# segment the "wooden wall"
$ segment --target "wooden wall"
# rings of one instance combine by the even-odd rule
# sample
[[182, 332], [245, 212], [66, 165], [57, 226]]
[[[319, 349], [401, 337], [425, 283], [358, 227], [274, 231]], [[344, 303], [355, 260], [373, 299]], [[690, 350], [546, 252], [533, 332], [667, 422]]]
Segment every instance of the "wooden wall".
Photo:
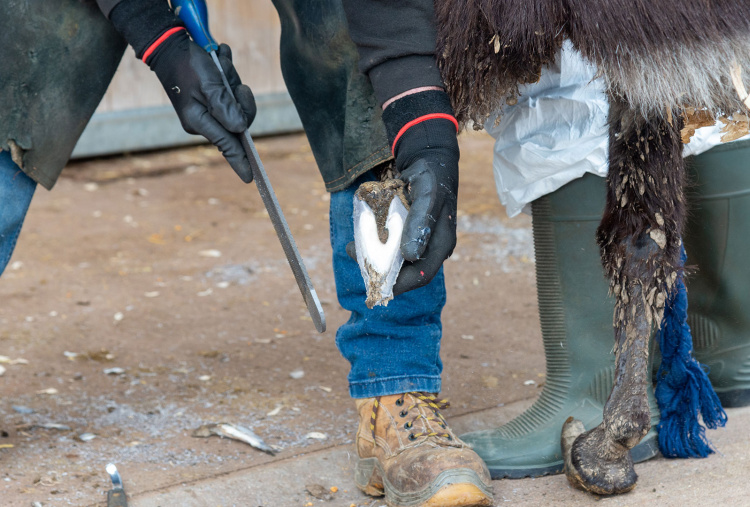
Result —
[[[235, 65], [243, 81], [251, 87], [256, 95], [278, 92], [283, 92], [285, 88], [281, 74], [279, 62], [279, 48], [280, 26], [278, 16], [270, 0], [207, 0], [209, 11], [210, 29], [217, 41], [231, 45]], [[145, 64], [135, 58], [133, 51], [129, 48], [106, 95], [97, 111], [106, 112], [130, 110], [170, 104], [159, 82]]]
[[[147, 66], [135, 58], [133, 50], [128, 49], [106, 95], [78, 142], [71, 157], [76, 158], [164, 148], [205, 142], [204, 138], [185, 133], [160, 83]], [[242, 80], [253, 89], [258, 107], [258, 114], [250, 129], [252, 136], [301, 131], [301, 123], [283, 82], [280, 67], [279, 50], [280, 24], [277, 13], [270, 0], [207, 0], [211, 31], [218, 42], [231, 45], [235, 65]]]

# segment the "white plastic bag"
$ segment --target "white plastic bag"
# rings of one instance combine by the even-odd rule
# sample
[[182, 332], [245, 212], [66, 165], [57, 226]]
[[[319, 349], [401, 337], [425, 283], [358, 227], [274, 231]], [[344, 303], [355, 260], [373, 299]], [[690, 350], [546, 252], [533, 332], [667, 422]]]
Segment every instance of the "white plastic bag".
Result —
[[[594, 79], [596, 69], [582, 58], [569, 41], [565, 41], [555, 63], [543, 69], [539, 82], [521, 87], [517, 104], [505, 107], [486, 121], [485, 128], [495, 139], [493, 168], [499, 198], [511, 217], [523, 211], [528, 212], [532, 201], [557, 189], [588, 172], [606, 177], [608, 166], [608, 129], [607, 125], [608, 105], [601, 79]], [[683, 156], [696, 155], [720, 144], [719, 121], [716, 126], [699, 129], [684, 150]], [[494, 125], [499, 114], [500, 122]]]
[[487, 120], [484, 127], [496, 139], [493, 164], [497, 190], [501, 203], [505, 205], [509, 216], [516, 216], [530, 202], [557, 189], [588, 172], [604, 176], [607, 172], [607, 119], [608, 105], [601, 80], [594, 80], [595, 68], [586, 63], [566, 40], [555, 64], [544, 68], [540, 79], [537, 83], [521, 86], [517, 104], [505, 107], [499, 112], [500, 122], [494, 126], [496, 116]]

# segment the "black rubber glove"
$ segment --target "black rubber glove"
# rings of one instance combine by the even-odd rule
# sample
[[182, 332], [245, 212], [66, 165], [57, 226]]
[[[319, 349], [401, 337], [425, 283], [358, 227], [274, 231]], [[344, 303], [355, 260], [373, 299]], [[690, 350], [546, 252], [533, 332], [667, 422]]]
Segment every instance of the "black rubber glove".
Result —
[[456, 136], [457, 126], [447, 94], [443, 91], [431, 90], [408, 95], [389, 104], [383, 113], [383, 119], [394, 151], [396, 168], [401, 172], [401, 178], [407, 183], [406, 194], [411, 204], [401, 239], [401, 251], [406, 261], [394, 286], [394, 296], [428, 284], [439, 270], [444, 260], [451, 255], [456, 245], [456, 238], [459, 147]]
[[253, 95], [249, 87], [243, 85], [232, 63], [230, 48], [222, 43], [217, 53], [227, 79], [234, 93], [234, 98], [225, 88], [220, 73], [209, 54], [191, 40], [185, 30], [176, 30], [159, 43], [159, 39], [182, 25], [163, 0], [123, 0], [110, 12], [110, 18], [116, 28], [133, 47], [139, 59], [144, 59], [160, 80], [186, 132], [204, 136], [220, 150], [237, 174], [250, 174], [249, 163], [238, 135], [248, 128], [257, 113]]
[[190, 40], [185, 31], [171, 36], [155, 53], [148, 63], [160, 80], [171, 101], [186, 132], [204, 136], [220, 150], [234, 170], [240, 174], [251, 174], [247, 157], [238, 136], [248, 128], [257, 113], [254, 98], [249, 86], [242, 85], [238, 75], [232, 64], [230, 47], [224, 44], [220, 45], [218, 55], [228, 81], [234, 93], [234, 97], [227, 91], [217, 67], [207, 52]]

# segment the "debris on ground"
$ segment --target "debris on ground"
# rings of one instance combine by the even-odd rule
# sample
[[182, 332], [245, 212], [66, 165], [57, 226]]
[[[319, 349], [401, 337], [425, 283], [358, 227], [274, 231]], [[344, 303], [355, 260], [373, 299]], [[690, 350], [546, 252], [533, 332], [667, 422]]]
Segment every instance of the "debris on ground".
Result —
[[14, 365], [18, 364], [27, 365], [29, 364], [29, 361], [25, 359], [21, 358], [13, 359], [7, 356], [0, 355], [0, 363], [6, 363], [4, 364]]
[[192, 433], [192, 436], [198, 438], [206, 438], [212, 436], [216, 436], [240, 441], [271, 455], [275, 455], [276, 451], [262, 440], [262, 439], [251, 430], [242, 426], [225, 423], [214, 423], [201, 426]]
[[25, 431], [34, 429], [38, 428], [45, 429], [51, 429], [63, 431], [70, 431], [72, 428], [66, 425], [55, 423], [34, 423], [30, 424], [24, 425], [15, 428], [20, 431]]
[[59, 483], [60, 479], [59, 475], [57, 471], [48, 471], [46, 476], [38, 476], [33, 482], [33, 484], [43, 486], [51, 486]]
[[309, 494], [317, 499], [328, 501], [332, 500], [333, 496], [328, 489], [323, 486], [319, 484], [308, 484], [304, 486], [306, 490]]
[[66, 358], [72, 361], [81, 360], [91, 360], [99, 362], [112, 362], [116, 357], [106, 349], [102, 349], [98, 350], [81, 353], [64, 350], [63, 354]]
[[207, 250], [203, 250], [198, 253], [199, 256], [203, 257], [214, 258], [218, 258], [222, 256], [222, 254], [219, 250], [213, 249], [209, 249]]
[[278, 415], [283, 407], [283, 405], [277, 405], [274, 409], [267, 413], [266, 415], [270, 417], [273, 416]]

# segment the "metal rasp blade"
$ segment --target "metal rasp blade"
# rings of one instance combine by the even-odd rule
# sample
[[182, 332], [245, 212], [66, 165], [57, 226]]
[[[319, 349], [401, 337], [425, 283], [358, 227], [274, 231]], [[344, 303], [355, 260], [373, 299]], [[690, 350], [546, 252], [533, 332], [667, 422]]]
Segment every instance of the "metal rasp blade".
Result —
[[[295, 278], [308, 310], [317, 331], [323, 333], [326, 329], [325, 315], [318, 297], [292, 235], [277, 198], [248, 129], [240, 135], [241, 141], [251, 166], [253, 177], [261, 197]], [[230, 93], [232, 92], [215, 51], [210, 51], [212, 59], [221, 72], [225, 86]]]
[[[260, 194], [301, 292], [309, 313], [318, 332], [323, 333], [326, 328], [325, 315], [320, 302], [295, 243], [292, 235], [249, 132], [247, 129], [240, 135], [242, 144], [251, 166], [252, 177], [255, 181]], [[208, 13], [205, 0], [169, 0], [175, 13], [184, 23], [192, 39], [210, 54], [221, 75], [224, 86], [230, 95], [234, 96], [216, 52], [219, 47], [208, 29]], [[237, 171], [238, 176], [247, 184], [251, 176], [244, 171]]]
[[241, 140], [249, 159], [254, 179], [262, 200], [265, 206], [303, 297], [309, 313], [318, 332], [323, 333], [326, 328], [325, 315], [319, 299], [310, 279], [307, 271], [272, 187], [249, 132], [245, 131], [241, 136]]

